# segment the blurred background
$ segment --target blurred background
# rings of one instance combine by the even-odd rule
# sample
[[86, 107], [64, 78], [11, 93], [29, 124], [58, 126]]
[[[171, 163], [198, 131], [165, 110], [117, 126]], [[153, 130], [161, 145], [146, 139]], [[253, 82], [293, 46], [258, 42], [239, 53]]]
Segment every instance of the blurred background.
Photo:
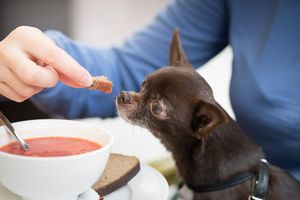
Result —
[[[18, 26], [23, 25], [34, 26], [44, 31], [48, 29], [54, 29], [59, 30], [73, 39], [96, 46], [105, 46], [121, 44], [124, 39], [145, 26], [168, 2], [167, 0], [63, 0], [0, 0], [0, 38], [1, 40], [10, 32]], [[232, 117], [233, 115], [229, 100], [229, 88], [231, 72], [231, 65], [232, 55], [231, 50], [228, 46], [217, 56], [198, 70], [210, 84], [217, 100], [228, 112]], [[155, 158], [162, 154], [166, 154], [166, 150], [153, 138], [148, 139], [150, 134], [146, 131], [142, 129], [141, 133], [130, 135], [132, 140], [137, 142], [130, 147], [124, 146], [124, 142], [116, 140], [115, 150], [136, 155], [143, 161], [148, 162], [160, 169], [158, 162], [154, 162]], [[38, 110], [29, 100], [22, 103], [16, 103], [8, 100], [2, 97], [0, 100], [0, 110], [4, 112], [11, 121], [18, 121], [27, 119], [44, 118], [54, 117]], [[125, 123], [117, 120], [104, 121], [100, 123], [112, 132], [119, 132], [121, 127], [123, 132], [139, 132], [132, 128], [124, 128]], [[146, 155], [147, 151], [140, 151], [139, 148], [144, 148], [148, 145], [152, 149], [157, 150], [156, 154], [152, 152], [152, 155]], [[143, 144], [146, 137], [147, 142], [152, 141], [159, 147], [152, 148], [153, 144]], [[169, 163], [166, 168], [171, 168]], [[166, 172], [164, 175], [169, 176]]]

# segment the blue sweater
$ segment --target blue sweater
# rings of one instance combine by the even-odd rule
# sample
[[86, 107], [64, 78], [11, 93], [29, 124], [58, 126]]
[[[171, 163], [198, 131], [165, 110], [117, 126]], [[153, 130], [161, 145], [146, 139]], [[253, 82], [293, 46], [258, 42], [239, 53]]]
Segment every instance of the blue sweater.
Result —
[[98, 92], [81, 89], [75, 89], [59, 84], [54, 88], [46, 89], [31, 99], [44, 110], [61, 114], [69, 118], [92, 117], [90, 116], [111, 117], [116, 115], [114, 104], [114, 98], [122, 90], [138, 90], [142, 81], [147, 74], [159, 68], [168, 64], [169, 44], [174, 27], [180, 28], [183, 46], [193, 66], [199, 67], [220, 52], [225, 46], [230, 45], [233, 50], [233, 69], [230, 88], [230, 96], [233, 109], [238, 123], [241, 127], [254, 141], [262, 146], [269, 161], [290, 171], [300, 180], [300, 22], [300, 0], [254, 0], [250, 1], [236, 0], [175, 0], [159, 13], [152, 23], [125, 41], [124, 45], [119, 47], [103, 48], [95, 48], [78, 43], [56, 31], [48, 31], [47, 34], [55, 40], [57, 44], [73, 57], [93, 75], [105, 75], [114, 82], [113, 94], [109, 95]]

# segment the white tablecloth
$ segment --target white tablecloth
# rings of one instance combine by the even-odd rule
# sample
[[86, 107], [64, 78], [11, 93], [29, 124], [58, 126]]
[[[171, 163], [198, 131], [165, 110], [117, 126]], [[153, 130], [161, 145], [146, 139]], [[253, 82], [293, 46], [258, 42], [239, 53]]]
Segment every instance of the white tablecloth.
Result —
[[89, 118], [87, 119], [82, 119], [79, 121], [84, 121], [98, 125], [108, 130], [113, 135], [115, 140], [112, 148], [112, 152], [116, 153], [120, 153], [128, 155], [133, 155], [139, 158], [141, 162], [151, 163], [165, 158], [171, 155], [160, 142], [160, 141], [151, 134], [148, 130], [141, 128], [137, 126], [134, 126], [126, 122], [120, 118], [107, 119], [93, 118]]

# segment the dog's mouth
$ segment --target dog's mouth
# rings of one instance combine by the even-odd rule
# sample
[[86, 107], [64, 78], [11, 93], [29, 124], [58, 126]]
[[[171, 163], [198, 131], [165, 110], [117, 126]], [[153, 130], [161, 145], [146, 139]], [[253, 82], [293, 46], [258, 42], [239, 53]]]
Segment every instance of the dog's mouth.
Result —
[[116, 105], [117, 111], [119, 115], [120, 116], [128, 122], [133, 123], [130, 116], [134, 113], [135, 109], [136, 106], [132, 104], [126, 104], [120, 103], [118, 99], [116, 99]]

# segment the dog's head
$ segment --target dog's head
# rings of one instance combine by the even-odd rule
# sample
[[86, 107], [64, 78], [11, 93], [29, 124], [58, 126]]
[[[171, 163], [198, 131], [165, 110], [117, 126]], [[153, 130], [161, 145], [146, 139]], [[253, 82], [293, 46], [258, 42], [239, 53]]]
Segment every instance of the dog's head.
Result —
[[215, 102], [211, 88], [207, 83], [192, 67], [185, 54], [181, 45], [178, 32], [176, 31], [173, 36], [170, 48], [170, 65], [162, 68], [149, 75], [142, 84], [141, 91], [137, 93], [133, 92], [121, 92], [117, 98], [116, 102], [119, 115], [129, 122], [147, 128], [158, 137], [162, 138], [177, 137], [186, 134], [200, 139], [228, 120], [226, 114], [220, 106]]

